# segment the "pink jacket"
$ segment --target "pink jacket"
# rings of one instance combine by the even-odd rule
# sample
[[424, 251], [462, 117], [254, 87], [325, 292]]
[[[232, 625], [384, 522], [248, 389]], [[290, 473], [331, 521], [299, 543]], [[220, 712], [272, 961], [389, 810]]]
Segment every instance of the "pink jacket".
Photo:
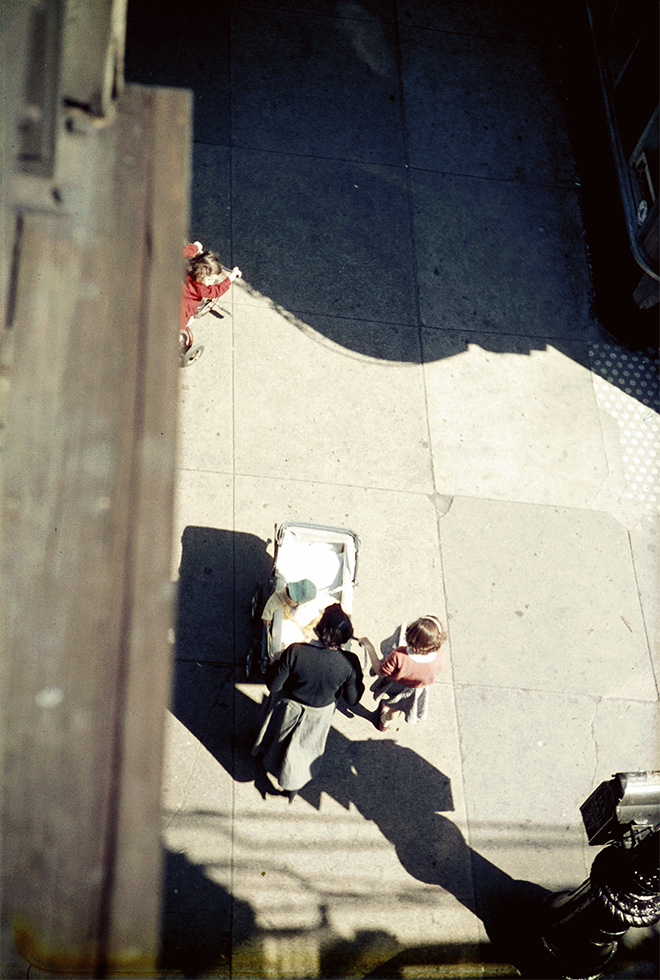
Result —
[[423, 687], [431, 685], [444, 666], [444, 652], [442, 648], [432, 654], [424, 655], [415, 655], [415, 659], [408, 653], [406, 647], [402, 646], [395, 649], [380, 665], [378, 671], [379, 675], [411, 688]]

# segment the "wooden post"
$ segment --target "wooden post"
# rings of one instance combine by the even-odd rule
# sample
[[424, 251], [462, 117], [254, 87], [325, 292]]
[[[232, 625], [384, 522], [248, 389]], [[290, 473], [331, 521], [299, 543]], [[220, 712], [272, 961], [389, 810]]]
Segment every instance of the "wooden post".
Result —
[[69, 158], [78, 161], [77, 180], [61, 181], [62, 213], [21, 210], [16, 226], [10, 323], [4, 329], [11, 348], [4, 422], [2, 541], [2, 832], [3, 916], [10, 921], [19, 953], [36, 966], [68, 975], [153, 972], [159, 947], [161, 861], [160, 802], [164, 717], [170, 694], [169, 628], [172, 624], [171, 537], [176, 455], [179, 315], [183, 240], [187, 232], [191, 134], [190, 92], [127, 85], [114, 124], [70, 139]]

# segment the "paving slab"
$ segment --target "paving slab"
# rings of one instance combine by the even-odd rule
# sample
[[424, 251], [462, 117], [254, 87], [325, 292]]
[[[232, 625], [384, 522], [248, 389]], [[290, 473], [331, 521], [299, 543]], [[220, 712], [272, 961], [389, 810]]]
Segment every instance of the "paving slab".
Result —
[[[533, 340], [480, 334], [450, 333], [445, 341], [436, 330], [423, 332], [428, 411], [433, 451], [436, 488], [440, 493], [585, 507], [609, 495], [612, 503], [621, 495], [619, 482], [607, 493], [608, 482], [612, 479], [603, 443], [599, 413], [582, 343], [564, 344], [562, 351], [548, 343], [542, 350], [532, 350]], [[453, 354], [461, 346], [465, 352]]]
[[647, 515], [642, 518], [628, 517], [628, 529], [636, 579], [639, 591], [640, 599], [656, 682], [656, 686], [660, 686], [660, 591], [658, 587], [660, 580], [660, 517]]
[[179, 475], [173, 542], [172, 577], [176, 584], [178, 597], [175, 630], [175, 654], [180, 658], [196, 661], [233, 663], [235, 640], [235, 564], [247, 554], [249, 563], [256, 569], [269, 567], [264, 544], [253, 535], [245, 534], [236, 535], [233, 530], [233, 489], [231, 478], [224, 474], [194, 470], [180, 470]]
[[459, 688], [456, 694], [471, 845], [479, 858], [472, 863], [477, 900], [487, 903], [496, 867], [517, 881], [528, 881], [548, 892], [571, 890], [587, 878], [596, 850], [588, 846], [579, 808], [599, 784], [617, 772], [658, 768], [658, 705], [611, 698], [590, 698], [550, 692], [468, 686]]
[[209, 665], [178, 661], [176, 665], [172, 713], [168, 716], [163, 805], [165, 860], [165, 878], [163, 900], [163, 942], [162, 965], [169, 973], [226, 975], [230, 971], [232, 947], [254, 932], [254, 915], [250, 904], [233, 900], [231, 893], [231, 883], [234, 781], [239, 777], [239, 769], [234, 765], [228, 733], [233, 729], [235, 692], [232, 673]]
[[185, 530], [188, 526], [197, 526], [225, 530], [229, 532], [233, 531], [233, 488], [231, 473], [227, 473], [180, 468], [178, 474], [178, 478], [173, 529], [173, 571], [174, 577], [179, 574], [183, 559], [183, 538]]
[[576, 189], [535, 185], [411, 169], [410, 173], [421, 317], [425, 326], [541, 338], [581, 338], [589, 316], [588, 272]]
[[410, 224], [407, 200], [405, 169], [372, 164], [320, 159], [236, 148], [233, 153], [233, 245], [235, 257], [253, 291], [244, 300], [261, 306], [274, 304], [294, 313], [312, 312], [393, 323], [416, 323]]
[[575, 182], [575, 167], [565, 122], [554, 80], [546, 75], [536, 48], [524, 42], [470, 34], [402, 27], [400, 33], [405, 113], [409, 161], [412, 167], [499, 180], [544, 184], [571, 184]]
[[231, 57], [232, 133], [235, 144], [250, 148], [386, 164], [403, 165], [404, 157], [396, 45], [393, 25], [374, 17], [353, 16], [360, 4], [335, 4], [332, 18], [327, 15], [327, 5], [318, 17], [309, 7], [303, 17], [298, 10], [237, 8], [232, 15]]
[[204, 346], [203, 356], [179, 371], [179, 412], [180, 428], [179, 465], [183, 470], [228, 473], [233, 472], [233, 441], [234, 419], [232, 400], [233, 390], [233, 318], [226, 313], [231, 313], [232, 305], [230, 297], [222, 306], [224, 313], [221, 319], [212, 312], [192, 322], [194, 345]]
[[[254, 634], [250, 621], [251, 600], [258, 585], [268, 583], [272, 568], [274, 526], [290, 520], [346, 527], [357, 532], [361, 540], [358, 581], [354, 596], [353, 619], [357, 635], [368, 635], [378, 648], [393, 636], [402, 621], [410, 621], [427, 611], [446, 618], [440, 562], [437, 550], [437, 502], [429, 495], [371, 490], [317, 483], [237, 476], [234, 492], [231, 480], [226, 474], [185, 470], [181, 471], [174, 539], [173, 578], [178, 582], [179, 600], [176, 631], [178, 657], [209, 662], [244, 664]], [[424, 535], [412, 554], [409, 528], [415, 526]], [[449, 666], [442, 676], [443, 683], [452, 679]]]
[[[234, 725], [234, 676], [232, 668], [178, 659], [175, 664], [171, 713], [168, 713], [163, 807], [166, 837], [172, 842], [183, 825], [190, 829], [196, 821], [202, 826], [209, 826], [204, 818], [210, 814], [224, 815], [225, 826], [223, 833], [227, 834], [227, 821], [230, 817], [234, 790], [234, 779], [238, 774], [234, 765], [229, 735]], [[200, 850], [190, 853], [198, 859], [203, 856]], [[228, 855], [229, 849], [225, 846], [218, 854]]]
[[217, 253], [224, 267], [230, 269], [235, 265], [231, 253], [231, 173], [231, 150], [227, 147], [197, 141], [193, 145], [193, 168], [194, 178], [191, 189], [189, 237], [191, 241], [201, 241], [204, 247]]
[[127, 80], [152, 85], [176, 86], [192, 89], [194, 94], [193, 126], [195, 140], [228, 146], [230, 142], [229, 87], [229, 18], [227, 4], [218, 4], [206, 8], [202, 27], [196, 17], [181, 16], [179, 7], [155, 8], [150, 0], [131, 0], [127, 14], [127, 30], [130, 41], [127, 46], [125, 75]]
[[[333, 327], [334, 344], [315, 342], [314, 335], [277, 310], [234, 305], [235, 336], [235, 367], [236, 471], [244, 475], [270, 476], [340, 485], [346, 484], [433, 492], [422, 373], [419, 361], [419, 342], [416, 332], [342, 320]], [[399, 360], [378, 363], [349, 351], [353, 334], [363, 338], [371, 332], [382, 344], [385, 337], [392, 351], [400, 350]], [[254, 372], [254, 351], [259, 349], [260, 371]], [[336, 342], [343, 335], [344, 347]]]
[[597, 702], [592, 728], [597, 754], [593, 788], [618, 772], [651, 771], [660, 769], [660, 711], [657, 700], [645, 702], [633, 702], [626, 699], [602, 698]]
[[601, 419], [605, 452], [610, 473], [605, 490], [609, 509], [622, 513], [653, 516], [658, 514], [660, 502], [660, 391], [658, 385], [658, 359], [640, 352], [630, 352], [604, 341], [590, 341], [589, 355], [595, 393]]
[[490, 0], [473, 0], [468, 5], [461, 0], [445, 0], [441, 3], [428, 3], [428, 0], [404, 0], [398, 3], [398, 15], [401, 25], [450, 32], [458, 34], [474, 34], [487, 37], [515, 39], [532, 38], [535, 32], [535, 19], [530, 9], [530, 5], [522, 0], [518, 2], [494, 3]]
[[656, 692], [650, 654], [626, 529], [611, 516], [593, 511], [458, 498], [439, 524], [454, 674], [458, 683], [487, 684], [495, 688], [619, 697], [642, 701], [655, 699]]
[[597, 701], [592, 698], [551, 691], [460, 685], [456, 695], [471, 846], [493, 864], [515, 878], [523, 878], [552, 890], [576, 887], [585, 877], [585, 840], [579, 807], [603, 777], [597, 773], [598, 752], [592, 729]]
[[421, 345], [417, 326], [411, 323], [396, 324], [379, 321], [356, 319], [338, 315], [323, 314], [307, 311], [298, 315], [272, 303], [264, 303], [264, 297], [258, 296], [252, 301], [252, 289], [249, 282], [241, 282], [235, 295], [248, 295], [245, 305], [267, 305], [288, 321], [314, 345], [326, 348], [332, 353], [350, 357], [354, 355], [357, 360], [368, 360], [386, 365], [391, 361], [419, 365]]

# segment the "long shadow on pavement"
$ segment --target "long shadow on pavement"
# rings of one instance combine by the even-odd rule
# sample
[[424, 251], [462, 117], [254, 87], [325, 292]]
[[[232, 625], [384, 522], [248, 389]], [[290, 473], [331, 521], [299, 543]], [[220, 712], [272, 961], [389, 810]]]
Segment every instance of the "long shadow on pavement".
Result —
[[[415, 752], [388, 739], [351, 740], [334, 729], [330, 732], [321, 775], [303, 789], [295, 805], [320, 808], [321, 794], [327, 794], [347, 810], [351, 802], [365, 819], [374, 822], [385, 838], [394, 845], [398, 859], [409, 874], [418, 881], [443, 888], [481, 919], [501, 961], [514, 963], [521, 969], [534, 956], [533, 929], [540, 901], [550, 892], [528, 881], [515, 880], [468, 846], [459, 828], [439, 811], [453, 811], [450, 780]], [[175, 713], [236, 782], [253, 782], [260, 791], [263, 784], [263, 771], [250, 752], [259, 723], [260, 705], [236, 688], [233, 671], [219, 666], [216, 681], [208, 690], [201, 689], [185, 664], [177, 669]], [[232, 706], [242, 728], [234, 734], [231, 722]]]
[[227, 890], [207, 877], [202, 869], [188, 860], [184, 854], [178, 854], [167, 850], [165, 856], [165, 870], [163, 892], [160, 968], [166, 972], [177, 971], [187, 978], [194, 978], [214, 969], [214, 975], [231, 975], [232, 947], [247, 940], [256, 932], [254, 912], [248, 903], [234, 900]]
[[[351, 127], [343, 160], [316, 160], [275, 153], [262, 157], [232, 131], [232, 72], [229, 46], [232, 30], [241, 32], [241, 3], [206, 10], [203, 31], [194, 19], [160, 11], [155, 19], [150, 2], [134, 0], [128, 10], [126, 68], [129, 81], [187, 87], [194, 93], [195, 161], [192, 188], [192, 235], [244, 269], [247, 284], [295, 322], [298, 311], [308, 328], [331, 341], [373, 358], [401, 358], [401, 345], [388, 343], [388, 329], [346, 329], [345, 320], [366, 326], [372, 322], [424, 333], [424, 360], [451, 358], [474, 343], [497, 352], [530, 353], [550, 345], [589, 368], [584, 329], [590, 300], [581, 221], [573, 187], [536, 185], [529, 175], [506, 192], [501, 181], [485, 181], [464, 174], [415, 172], [416, 230], [410, 226], [406, 201], [408, 193], [404, 168], [351, 162]], [[610, 215], [620, 212], [615, 179], [602, 176], [610, 157], [595, 69], [586, 53], [592, 48], [584, 15], [576, 17], [574, 4], [554, 5], [551, 12], [514, 2], [500, 5], [514, 37], [521, 26], [533, 42], [541, 74], [566, 114], [565, 122], [580, 175], [582, 205], [594, 259], [598, 314], [609, 330], [637, 349], [657, 345], [657, 313], [633, 309], [630, 283], [620, 287], [622, 274], [639, 275], [627, 252], [625, 231], [618, 229], [613, 249]], [[323, 97], [312, 83], [317, 71], [312, 55], [316, 18], [298, 18], [298, 30], [312, 32], [298, 56], [302, 103]], [[536, 254], [539, 223], [544, 225], [565, 208], [554, 247]], [[323, 28], [340, 32], [347, 6], [329, 3]], [[413, 280], [426, 279], [426, 308], [415, 311]], [[638, 399], [657, 412], [655, 385], [645, 383]], [[434, 243], [418, 255], [419, 270], [413, 275], [413, 251], [420, 250], [421, 227]], [[469, 128], [450, 135], [465, 142], [467, 159], [474, 135]], [[625, 376], [617, 369], [606, 380], [626, 390]], [[438, 121], [457, 127], [453, 107]], [[506, 149], [515, 163], [522, 151], [517, 141]], [[368, 206], [354, 200], [355, 186], [370, 199]], [[386, 24], [393, 13], [382, 8], [373, 14]], [[584, 95], [583, 75], [590, 66], [590, 87]], [[641, 366], [652, 373], [654, 361], [641, 357]], [[266, 30], [258, 16], [252, 20], [253, 30]], [[507, 103], [490, 107], [506, 117]], [[299, 129], [314, 113], [297, 117]], [[480, 216], [474, 224], [465, 221], [473, 212]], [[447, 230], [453, 214], [458, 230]], [[492, 293], [500, 295], [500, 305], [491, 303]], [[278, 102], [277, 86], [267, 96]], [[263, 110], [258, 89], [256, 112]], [[634, 318], [645, 320], [632, 330]], [[318, 116], [328, 109], [321, 101]]]
[[[459, 828], [442, 813], [454, 810], [450, 779], [412, 750], [386, 738], [351, 739], [332, 728], [320, 776], [305, 787], [295, 805], [320, 808], [322, 794], [326, 794], [347, 810], [352, 803], [366, 820], [374, 822], [385, 838], [393, 844], [402, 867], [417, 881], [443, 888], [482, 920], [490, 938], [510, 962], [521, 963], [527, 954], [521, 947], [520, 936], [531, 931], [533, 908], [549, 892], [531, 882], [515, 880], [468, 846]], [[187, 527], [184, 533], [180, 580], [178, 653], [173, 703], [174, 714], [237, 782], [254, 782], [259, 790], [263, 785], [263, 771], [250, 752], [260, 718], [260, 705], [236, 686], [243, 678], [241, 662], [250, 633], [248, 599], [255, 581], [267, 581], [272, 564], [263, 539], [213, 528]], [[236, 636], [237, 667], [227, 640], [230, 634]], [[198, 905], [195, 889], [185, 889], [186, 900]], [[238, 586], [239, 602], [233, 603], [234, 588]], [[356, 718], [355, 726], [364, 726], [364, 719]], [[171, 871], [175, 878], [180, 870], [174, 865]]]
[[352, 802], [366, 820], [373, 821], [392, 844], [403, 867], [417, 881], [442, 887], [482, 920], [490, 938], [505, 959], [522, 966], [533, 952], [524, 948], [520, 936], [532, 932], [539, 902], [551, 892], [528, 881], [515, 880], [469, 847], [457, 826], [441, 813], [453, 810], [450, 780], [412, 750], [389, 739], [350, 740], [332, 729], [329, 739], [322, 775], [302, 791], [302, 798], [317, 808], [323, 792], [347, 807]]

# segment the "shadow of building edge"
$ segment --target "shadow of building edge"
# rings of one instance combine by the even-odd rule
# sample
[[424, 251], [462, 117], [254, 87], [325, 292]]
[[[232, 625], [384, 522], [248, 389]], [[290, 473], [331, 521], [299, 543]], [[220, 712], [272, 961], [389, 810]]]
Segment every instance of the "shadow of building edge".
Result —
[[[614, 239], [607, 217], [619, 209], [603, 120], [600, 95], [594, 83], [595, 65], [590, 65], [589, 86], [584, 83], [586, 54], [592, 46], [583, 12], [576, 18], [575, 5], [563, 2], [547, 10], [538, 7], [536, 32], [539, 58], [554, 86], [564, 90], [560, 94], [566, 107], [567, 123], [580, 176], [582, 204], [587, 239], [591, 245], [596, 296], [592, 301], [595, 320], [607, 329], [605, 339], [632, 350], [658, 349], [657, 311], [637, 311], [643, 321], [632, 337], [619, 336], [621, 323], [628, 325], [636, 314], [630, 300], [612, 295], [619, 278], [611, 256], [622, 267], [630, 264], [619, 220]], [[174, 84], [192, 89], [197, 110], [205, 104], [203, 87], [187, 59], [173, 58], [171, 48], [173, 37], [177, 51], [190, 30], [190, 46], [193, 51], [197, 37], [194, 26], [187, 26], [178, 18], [161, 17], [156, 25], [145, 0], [129, 5], [127, 26], [126, 79], [144, 84]], [[506, 333], [475, 309], [473, 325], [465, 331], [439, 328], [426, 329], [424, 324], [409, 324], [403, 329], [425, 329], [425, 359], [433, 361], [460, 353], [476, 336], [488, 350], [488, 336], [493, 336], [493, 350], [527, 354], [550, 343], [567, 356], [583, 364], [586, 339], [582, 332], [572, 340], [542, 336], [535, 340]], [[306, 317], [310, 327], [333, 342], [368, 357], [387, 360], [394, 356], [381, 331], [343, 331], [341, 321], [331, 316]], [[296, 297], [282, 292], [282, 280], [272, 268], [271, 277], [255, 284], [264, 295], [273, 297], [274, 306], [295, 323], [297, 318], [286, 310], [296, 308]], [[205, 208], [203, 182], [198, 179], [192, 185], [192, 214]], [[228, 29], [231, 15], [228, 8], [212, 12], [223, 37]], [[223, 118], [218, 145], [232, 150], [230, 122]], [[211, 241], [212, 236], [204, 243], [222, 253], [231, 253], [227, 241]], [[642, 395], [639, 400], [657, 412], [657, 397]], [[619, 387], [625, 386], [620, 374], [605, 379]], [[192, 229], [193, 238], [203, 232]], [[159, 58], [159, 44], [164, 46]]]

